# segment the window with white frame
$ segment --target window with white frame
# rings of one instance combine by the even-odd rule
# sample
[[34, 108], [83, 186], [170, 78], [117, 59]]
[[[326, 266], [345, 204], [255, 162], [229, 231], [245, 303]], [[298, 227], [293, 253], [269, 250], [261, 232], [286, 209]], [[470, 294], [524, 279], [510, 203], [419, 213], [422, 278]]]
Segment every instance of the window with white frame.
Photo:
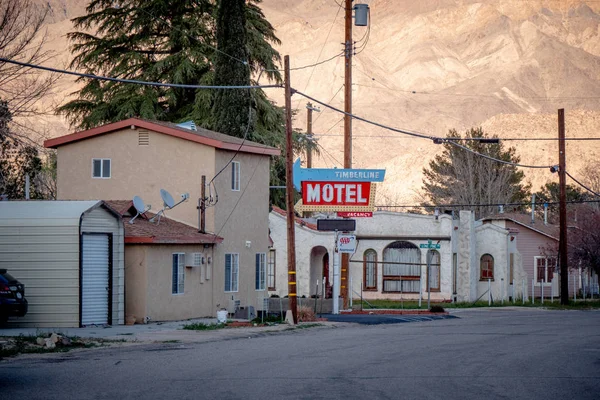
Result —
[[426, 257], [430, 257], [429, 262], [429, 277], [428, 281], [429, 283], [429, 287], [431, 291], [440, 291], [440, 281], [441, 257], [439, 252], [435, 250], [430, 250]]
[[233, 161], [231, 165], [231, 187], [232, 191], [239, 191], [240, 189], [240, 162], [234, 161]]
[[557, 259], [553, 257], [549, 257], [537, 256], [535, 259], [535, 269], [534, 274], [536, 281], [536, 285], [538, 286], [542, 284], [546, 285], [550, 285], [554, 277], [554, 273], [556, 269]]
[[270, 248], [268, 258], [268, 263], [267, 282], [268, 290], [272, 291], [276, 290], [276, 281], [275, 277], [276, 271], [276, 250]]
[[92, 159], [92, 177], [94, 178], [107, 179], [111, 177], [111, 159]]
[[266, 253], [256, 253], [255, 264], [255, 269], [256, 273], [255, 278], [255, 289], [258, 291], [264, 291], [266, 286]]
[[364, 252], [363, 257], [363, 290], [377, 290], [377, 255], [376, 251], [372, 249], [369, 249]]
[[185, 253], [172, 253], [172, 294], [184, 294], [185, 265]]
[[225, 292], [238, 292], [239, 263], [239, 254], [235, 253], [226, 253], [225, 256], [225, 286], [224, 288]]
[[493, 257], [489, 254], [484, 254], [480, 259], [480, 281], [490, 280], [494, 280], [494, 261]]

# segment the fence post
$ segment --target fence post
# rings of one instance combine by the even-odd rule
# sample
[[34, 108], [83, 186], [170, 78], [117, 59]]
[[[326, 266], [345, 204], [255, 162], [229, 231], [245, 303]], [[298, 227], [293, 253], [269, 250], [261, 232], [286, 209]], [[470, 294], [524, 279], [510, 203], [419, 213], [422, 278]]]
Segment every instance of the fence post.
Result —
[[491, 306], [491, 280], [492, 279], [488, 278], [488, 306]]
[[578, 301], [577, 300], [576, 295], [577, 288], [576, 285], [577, 281], [577, 277], [575, 275], [573, 280], [574, 296], [574, 302]]
[[532, 290], [531, 299], [532, 305], [534, 304], [535, 282], [535, 276], [532, 280]]
[[543, 306], [544, 302], [544, 288], [545, 282], [544, 279], [541, 283], [541, 303]]
[[501, 303], [503, 306], [504, 302], [504, 280], [505, 279], [501, 278]]
[[526, 283], [526, 279], [523, 279], [522, 282], [522, 303], [524, 306], [525, 302], [525, 293]]
[[515, 281], [513, 277], [512, 284], [512, 296], [513, 304], [516, 304], [515, 291]]

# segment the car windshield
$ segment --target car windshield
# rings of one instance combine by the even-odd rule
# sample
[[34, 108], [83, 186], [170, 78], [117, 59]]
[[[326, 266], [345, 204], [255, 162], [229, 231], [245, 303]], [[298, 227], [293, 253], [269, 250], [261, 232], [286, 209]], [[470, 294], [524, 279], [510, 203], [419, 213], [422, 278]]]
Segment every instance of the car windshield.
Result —
[[0, 280], [2, 280], [8, 283], [16, 282], [17, 280], [11, 275], [7, 272], [3, 272], [1, 273], [0, 274]]

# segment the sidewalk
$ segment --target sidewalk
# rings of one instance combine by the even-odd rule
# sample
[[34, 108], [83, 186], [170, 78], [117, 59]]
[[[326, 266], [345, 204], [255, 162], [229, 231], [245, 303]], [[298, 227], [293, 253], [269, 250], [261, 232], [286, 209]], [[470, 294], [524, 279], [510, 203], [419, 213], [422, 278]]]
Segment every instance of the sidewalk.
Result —
[[[10, 328], [0, 329], [0, 337], [31, 336], [49, 336], [52, 332], [70, 337], [106, 339], [111, 340], [123, 340], [129, 342], [164, 342], [168, 341], [187, 342], [201, 342], [219, 340], [238, 337], [248, 337], [260, 335], [271, 332], [278, 332], [295, 328], [285, 323], [276, 325], [249, 327], [234, 327], [212, 330], [184, 330], [183, 326], [194, 323], [214, 324], [218, 321], [214, 317], [181, 321], [155, 322], [147, 324], [104, 326], [90, 326], [82, 328]], [[339, 325], [333, 322], [319, 321], [310, 324], [317, 324], [325, 326]]]

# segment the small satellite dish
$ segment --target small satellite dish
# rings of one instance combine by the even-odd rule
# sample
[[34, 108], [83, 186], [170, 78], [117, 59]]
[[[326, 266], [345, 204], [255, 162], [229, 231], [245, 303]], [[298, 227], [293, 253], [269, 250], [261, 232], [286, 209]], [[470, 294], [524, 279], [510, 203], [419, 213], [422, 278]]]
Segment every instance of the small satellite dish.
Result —
[[136, 196], [133, 197], [133, 204], [137, 212], [137, 214], [128, 222], [133, 225], [133, 221], [141, 214], [143, 214], [147, 211], [150, 210], [151, 206], [150, 205], [146, 206], [144, 202], [140, 197], [136, 195]]
[[175, 207], [185, 201], [189, 200], [189, 194], [185, 193], [181, 195], [182, 200], [176, 204], [174, 199], [170, 193], [164, 189], [160, 189], [160, 194], [163, 201], [163, 207], [155, 216], [150, 219], [150, 222], [154, 222], [155, 219], [158, 218], [158, 224], [162, 215], [166, 209], [171, 209]]
[[146, 211], [145, 208], [145, 204], [143, 200], [138, 196], [137, 195], [133, 197], [133, 204], [136, 209], [138, 213], [143, 213]]
[[173, 198], [169, 192], [163, 189], [160, 189], [160, 194], [165, 206], [169, 208], [173, 208], [175, 206], [175, 202]]

